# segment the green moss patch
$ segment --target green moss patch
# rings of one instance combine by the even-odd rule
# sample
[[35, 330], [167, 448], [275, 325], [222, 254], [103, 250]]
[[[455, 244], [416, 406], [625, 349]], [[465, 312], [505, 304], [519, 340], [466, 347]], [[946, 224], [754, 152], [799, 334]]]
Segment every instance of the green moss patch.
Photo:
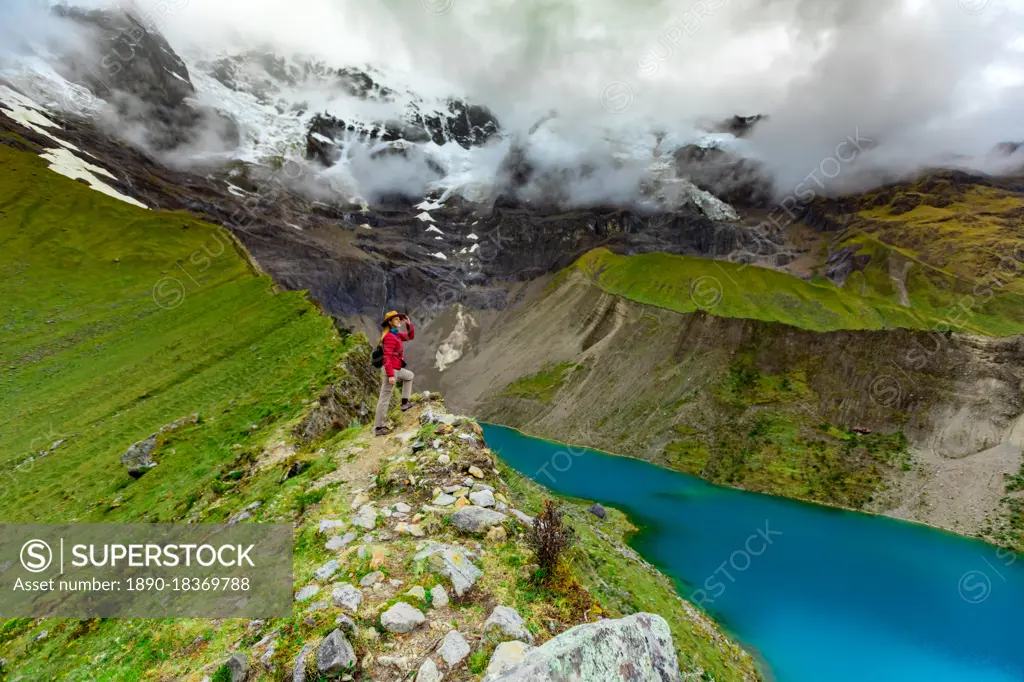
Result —
[[509, 384], [503, 391], [502, 395], [533, 400], [546, 404], [551, 403], [558, 391], [570, 378], [577, 371], [583, 371], [582, 366], [569, 362], [547, 365], [535, 374], [523, 377]]
[[955, 329], [996, 336], [1024, 333], [1024, 298], [1006, 290], [986, 291], [934, 269], [918, 264], [908, 275], [909, 306], [903, 304], [887, 273], [881, 276], [878, 262], [866, 275], [858, 273], [848, 285], [841, 288], [821, 277], [808, 281], [775, 270], [722, 261], [658, 253], [622, 257], [602, 248], [589, 252], [573, 265], [605, 292], [684, 314], [702, 311], [715, 316], [776, 322], [813, 331], [905, 329], [932, 330]]

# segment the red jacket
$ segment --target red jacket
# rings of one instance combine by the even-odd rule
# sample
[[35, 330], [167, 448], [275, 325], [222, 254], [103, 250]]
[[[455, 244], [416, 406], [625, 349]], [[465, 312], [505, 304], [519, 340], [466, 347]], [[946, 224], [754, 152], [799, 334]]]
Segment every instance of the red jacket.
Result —
[[403, 342], [414, 339], [415, 334], [413, 325], [410, 321], [407, 325], [408, 333], [399, 331], [398, 333], [389, 332], [384, 336], [382, 342], [383, 356], [383, 365], [388, 377], [392, 377], [396, 371], [403, 367], [404, 355], [404, 349]]

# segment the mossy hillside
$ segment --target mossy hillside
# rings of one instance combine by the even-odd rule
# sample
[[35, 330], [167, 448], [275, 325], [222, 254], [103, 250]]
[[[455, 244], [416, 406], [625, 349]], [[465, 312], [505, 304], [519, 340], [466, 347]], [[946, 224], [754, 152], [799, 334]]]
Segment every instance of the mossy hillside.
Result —
[[566, 362], [546, 366], [536, 373], [519, 379], [505, 387], [502, 394], [515, 397], [522, 397], [535, 400], [545, 404], [549, 404], [561, 386], [567, 381], [576, 370], [582, 367], [576, 363]]
[[763, 375], [754, 365], [751, 357], [740, 357], [729, 369], [728, 376], [710, 389], [721, 412], [716, 422], [696, 428], [687, 424], [676, 424], [673, 440], [665, 445], [662, 455], [671, 467], [716, 483], [793, 498], [861, 509], [873, 500], [876, 493], [884, 488], [885, 472], [910, 467], [907, 438], [901, 430], [865, 433], [831, 423], [806, 411], [806, 406], [815, 402], [817, 397], [807, 385], [805, 372], [800, 371], [779, 375]]
[[565, 383], [545, 400], [504, 391], [483, 409], [488, 419], [500, 417], [513, 426], [549, 423], [545, 418], [549, 405], [576, 404], [581, 393], [604, 395], [606, 408], [583, 415], [574, 410], [567, 420], [583, 420], [583, 432], [603, 450], [646, 458], [655, 463], [723, 485], [850, 508], [865, 508], [885, 486], [887, 476], [910, 467], [907, 440], [899, 426], [875, 433], [859, 433], [816, 412], [820, 398], [808, 382], [807, 369], [799, 368], [775, 375], [761, 371], [752, 348], [735, 353], [724, 371], [714, 371], [714, 363], [705, 358], [700, 369], [688, 363], [675, 369], [664, 363], [652, 372], [660, 378], [649, 387], [646, 395], [636, 391], [629, 402], [612, 399], [618, 377], [601, 378], [601, 368], [594, 372], [594, 382]]
[[1024, 230], [1021, 226], [1024, 215], [1024, 196], [1018, 191], [968, 182], [954, 173], [939, 174], [917, 182], [882, 189], [857, 198], [857, 211], [849, 225], [921, 261], [961, 279], [973, 282], [984, 282], [993, 276], [999, 276], [1007, 291], [1024, 294]]
[[[836, 239], [834, 248], [854, 248], [857, 256], [867, 258], [867, 265], [855, 271], [844, 281], [843, 290], [868, 298], [882, 298], [922, 314], [933, 325], [927, 329], [935, 331], [962, 331], [993, 336], [1010, 336], [1021, 333], [1024, 299], [1010, 285], [1013, 278], [998, 271], [978, 281], [970, 281], [921, 261], [911, 252], [886, 244], [867, 232], [848, 230]], [[1024, 261], [1019, 264], [1024, 270]]]
[[736, 263], [660, 253], [620, 256], [602, 248], [588, 252], [573, 265], [604, 291], [646, 304], [685, 314], [702, 310], [716, 316], [776, 322], [812, 331], [907, 329], [927, 330], [950, 329], [952, 320], [963, 330], [990, 335], [1009, 335], [1024, 332], [1024, 297], [1002, 291], [973, 302], [966, 317], [962, 310], [963, 296], [970, 292], [971, 286], [956, 287], [955, 278], [915, 270], [909, 284], [910, 306], [902, 305], [898, 293], [874, 274], [864, 287], [862, 279], [842, 288], [819, 276], [810, 282], [779, 271]]
[[[533, 556], [524, 539], [524, 528], [511, 518], [505, 525], [507, 540], [485, 540], [477, 562], [485, 574], [464, 598], [456, 598], [449, 583], [426, 563], [413, 558], [424, 539], [394, 532], [395, 523], [382, 518], [377, 528], [337, 552], [325, 549], [326, 536], [317, 532], [321, 519], [348, 521], [355, 515], [353, 500], [372, 479], [376, 485], [360, 497], [388, 510], [401, 500], [417, 510], [432, 499], [440, 478], [462, 477], [470, 463], [496, 465], [500, 478], [488, 467], [485, 482], [504, 492], [512, 506], [535, 515], [550, 492], [506, 467], [486, 448], [459, 440], [456, 431], [433, 429], [452, 459], [451, 466], [440, 465], [433, 449], [414, 454], [403, 438], [376, 439], [366, 426], [333, 433], [314, 445], [309, 468], [277, 485], [266, 485], [274, 471], [246, 477], [214, 502], [197, 504], [198, 521], [241, 511], [254, 497], [264, 501], [247, 522], [293, 522], [295, 526], [295, 589], [314, 581], [314, 571], [333, 558], [339, 561], [338, 584], [355, 583], [377, 569], [386, 575], [385, 591], [365, 589], [359, 613], [350, 614], [358, 629], [350, 638], [359, 662], [356, 679], [382, 679], [395, 672], [377, 660], [381, 656], [409, 656], [417, 665], [441, 635], [431, 627], [409, 636], [393, 636], [379, 626], [379, 614], [399, 600], [415, 605], [433, 620], [443, 620], [466, 635], [473, 651], [467, 663], [445, 674], [452, 682], [479, 680], [498, 641], [475, 635], [495, 604], [515, 607], [539, 643], [576, 624], [602, 616], [615, 617], [639, 611], [660, 613], [671, 624], [681, 662], [696, 680], [758, 680], [752, 659], [701, 613], [678, 598], [673, 583], [637, 557], [624, 543], [633, 528], [622, 514], [612, 509], [604, 522], [585, 512], [585, 504], [566, 500], [568, 520], [579, 538], [568, 559], [566, 574], [550, 584], [539, 582], [532, 570]], [[191, 619], [138, 621], [109, 619], [85, 621], [21, 619], [0, 625], [0, 656], [9, 659], [8, 669], [32, 679], [58, 679], [71, 681], [169, 679], [196, 682], [215, 673], [232, 654], [246, 654], [255, 679], [289, 679], [301, 648], [333, 631], [340, 609], [331, 604], [328, 585], [311, 602], [297, 603], [292, 618], [255, 621], [224, 619], [215, 622]], [[450, 525], [450, 509], [425, 511], [419, 523], [429, 540], [476, 545]], [[438, 584], [447, 586], [452, 605], [440, 611], [405, 594], [416, 585], [428, 590]], [[394, 414], [398, 432], [418, 436], [431, 429], [416, 429], [419, 410]], [[268, 671], [260, 661], [270, 640], [276, 640]], [[325, 608], [310, 608], [316, 600], [327, 600]], [[468, 422], [457, 431], [474, 428]], [[434, 400], [430, 409], [443, 409]]]
[[[220, 479], [259, 449], [255, 446], [305, 410], [304, 402], [335, 377], [337, 361], [350, 347], [301, 292], [274, 294], [271, 280], [257, 273], [226, 231], [179, 213], [141, 210], [49, 171], [41, 158], [0, 145], [0, 294], [5, 321], [0, 330], [0, 415], [0, 474], [3, 478], [0, 512], [3, 521], [132, 520], [166, 521], [184, 517], [191, 499], [225, 484]], [[197, 413], [201, 421], [163, 436], [154, 457], [160, 464], [138, 481], [131, 480], [119, 459], [128, 447], [175, 420]], [[58, 441], [64, 441], [48, 455], [39, 456]]]
[[[913, 467], [906, 440], [930, 429], [931, 407], [955, 394], [948, 368], [963, 366], [969, 356], [952, 345], [908, 330], [812, 332], [785, 325], [718, 317], [701, 312], [684, 315], [631, 302], [616, 301], [579, 272], [575, 272], [528, 304], [529, 314], [500, 330], [503, 339], [529, 332], [535, 341], [517, 348], [520, 377], [509, 381], [507, 367], [502, 370], [506, 386], [532, 385], [562, 363], [573, 362], [587, 369], [564, 374], [560, 383], [545, 382], [544, 396], [499, 388], [477, 407], [481, 418], [548, 439], [576, 443], [619, 454], [637, 457], [725, 485], [851, 508], [863, 508], [882, 503], [886, 487]], [[574, 327], [565, 328], [566, 310], [597, 311]], [[905, 358], [912, 348], [929, 350], [928, 363], [916, 367]], [[554, 333], [577, 340], [560, 351], [548, 340]], [[902, 371], [898, 389], [893, 382], [894, 362]], [[487, 369], [468, 367], [462, 371], [476, 373]], [[602, 309], [615, 319], [606, 324]]]

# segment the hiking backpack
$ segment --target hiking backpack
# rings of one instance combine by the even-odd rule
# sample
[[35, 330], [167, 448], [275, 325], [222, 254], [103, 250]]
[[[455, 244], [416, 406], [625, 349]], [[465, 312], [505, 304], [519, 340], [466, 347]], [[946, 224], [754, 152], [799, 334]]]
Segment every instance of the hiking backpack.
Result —
[[371, 354], [371, 363], [375, 368], [379, 368], [383, 367], [384, 353], [381, 342], [374, 349]]

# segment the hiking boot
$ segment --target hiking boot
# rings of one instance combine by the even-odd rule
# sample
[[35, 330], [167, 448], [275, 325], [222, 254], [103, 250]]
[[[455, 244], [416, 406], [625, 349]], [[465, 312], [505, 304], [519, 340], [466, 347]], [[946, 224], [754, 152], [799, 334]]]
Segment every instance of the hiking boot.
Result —
[[403, 400], [400, 408], [402, 411], [406, 411], [412, 408], [413, 404], [409, 401], [407, 400]]
[[387, 435], [390, 431], [389, 427], [379, 427], [375, 428], [375, 436], [382, 436]]

